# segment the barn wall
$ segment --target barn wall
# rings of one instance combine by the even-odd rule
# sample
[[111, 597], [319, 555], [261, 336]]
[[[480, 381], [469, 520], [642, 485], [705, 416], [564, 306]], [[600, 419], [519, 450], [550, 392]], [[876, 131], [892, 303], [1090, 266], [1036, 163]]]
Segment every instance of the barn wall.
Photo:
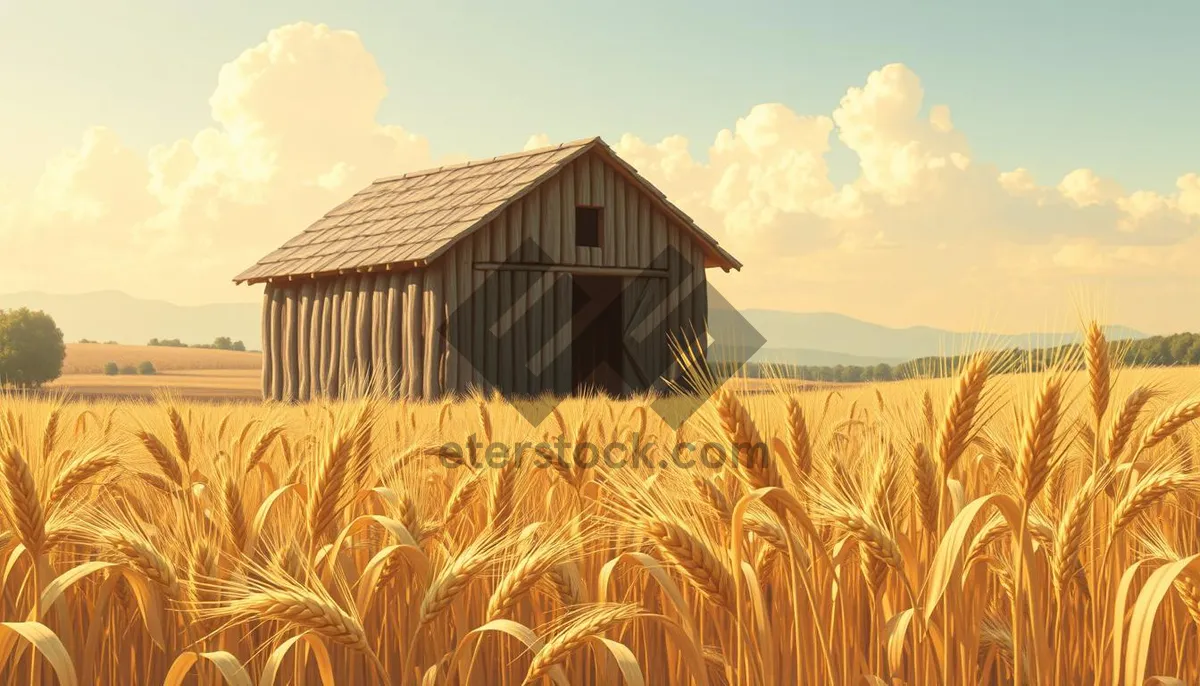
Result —
[[[666, 279], [625, 276], [624, 305], [635, 352], [645, 369], [660, 369], [676, 355], [668, 339], [695, 348], [694, 341], [705, 341], [706, 288], [704, 251], [685, 227], [657, 207], [649, 195], [597, 155], [588, 154], [575, 161], [449, 251], [436, 263], [443, 268], [443, 289], [458, 326], [474, 332], [474, 337], [458, 337], [464, 353], [452, 350], [448, 357], [447, 391], [466, 392], [470, 387], [489, 388], [488, 379], [497, 379], [501, 388], [519, 394], [570, 393], [571, 274], [531, 270], [493, 271], [477, 268], [480, 263], [548, 263], [568, 267], [666, 270]], [[576, 205], [602, 206], [602, 237], [600, 248], [576, 247], [574, 228]], [[498, 322], [498, 340], [489, 345], [479, 322]], [[527, 329], [505, 336], [514, 322], [522, 322]], [[531, 346], [533, 341], [548, 341], [548, 345], [538, 350]], [[651, 311], [635, 317], [632, 313], [637, 306]], [[678, 376], [679, 368], [673, 365], [669, 375]], [[469, 301], [460, 309], [452, 303]], [[484, 296], [469, 298], [478, 289]]]
[[[314, 398], [351, 398], [372, 389], [394, 398], [426, 398], [490, 388], [494, 379], [504, 391], [521, 394], [571, 392], [571, 274], [536, 270], [494, 271], [477, 268], [481, 263], [524, 262], [586, 267], [665, 270], [666, 279], [624, 275], [624, 305], [631, 350], [645, 369], [659, 369], [675, 356], [673, 342], [705, 341], [704, 322], [707, 311], [704, 249], [679, 222], [658, 208], [649, 196], [596, 154], [581, 157], [425, 268], [396, 272], [367, 273], [268, 284], [263, 298], [263, 398], [292, 402]], [[575, 246], [574, 222], [576, 205], [602, 206], [602, 237], [599, 249]], [[447, 344], [446, 327], [458, 330], [457, 347]], [[485, 327], [496, 321], [495, 338], [488, 337]], [[679, 376], [677, 365], [668, 374]]]
[[447, 310], [442, 269], [436, 264], [430, 268], [405, 272], [356, 274], [323, 279], [289, 281], [266, 285], [262, 320], [263, 338], [263, 398], [289, 402], [321, 398], [350, 399], [371, 391], [395, 398], [437, 397], [447, 385], [448, 349], [441, 328]]

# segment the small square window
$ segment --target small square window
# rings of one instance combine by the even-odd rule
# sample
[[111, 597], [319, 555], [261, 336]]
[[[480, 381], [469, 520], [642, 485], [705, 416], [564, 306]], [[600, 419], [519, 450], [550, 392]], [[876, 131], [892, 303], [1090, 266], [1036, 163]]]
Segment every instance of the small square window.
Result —
[[581, 247], [600, 247], [601, 231], [601, 208], [597, 207], [577, 206], [575, 216], [575, 228], [576, 246]]

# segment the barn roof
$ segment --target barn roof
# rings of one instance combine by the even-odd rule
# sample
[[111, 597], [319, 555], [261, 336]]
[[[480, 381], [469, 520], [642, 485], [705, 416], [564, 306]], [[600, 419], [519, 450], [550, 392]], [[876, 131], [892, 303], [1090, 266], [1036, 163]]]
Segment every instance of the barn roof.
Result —
[[706, 249], [711, 263], [726, 270], [743, 266], [598, 137], [533, 150], [377, 180], [234, 278], [235, 283], [255, 283], [282, 277], [327, 275], [355, 271], [394, 269], [427, 264], [489, 221], [573, 160], [592, 149], [605, 156], [687, 228]]

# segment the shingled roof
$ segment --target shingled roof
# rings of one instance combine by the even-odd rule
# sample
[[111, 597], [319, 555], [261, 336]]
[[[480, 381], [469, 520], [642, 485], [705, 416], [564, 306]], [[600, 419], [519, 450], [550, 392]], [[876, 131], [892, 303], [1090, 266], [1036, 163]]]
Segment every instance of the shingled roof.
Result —
[[376, 268], [391, 269], [429, 264], [459, 240], [475, 231], [576, 158], [593, 149], [609, 158], [697, 237], [715, 264], [726, 270], [743, 266], [663, 195], [597, 137], [524, 152], [380, 179], [364, 189], [233, 279], [237, 283], [253, 283], [293, 276], [314, 277]]

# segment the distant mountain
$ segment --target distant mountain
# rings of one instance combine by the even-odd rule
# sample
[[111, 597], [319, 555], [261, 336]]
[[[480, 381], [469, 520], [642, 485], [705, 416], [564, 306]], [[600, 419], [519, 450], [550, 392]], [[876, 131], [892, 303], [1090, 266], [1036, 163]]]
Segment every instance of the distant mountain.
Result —
[[187, 344], [210, 343], [218, 336], [227, 336], [235, 340], [242, 340], [248, 349], [258, 349], [260, 345], [260, 305], [256, 303], [240, 303], [181, 306], [162, 301], [139, 299], [117, 291], [102, 291], [90, 293], [65, 295], [30, 292], [0, 295], [0, 309], [26, 307], [47, 312], [54, 318], [68, 343], [84, 338], [101, 342], [114, 341], [119, 343], [145, 345], [151, 338], [178, 339]]
[[884, 363], [891, 365], [907, 361], [905, 358], [855, 355], [831, 351], [802, 348], [777, 348], [765, 347], [751, 359], [756, 362], [772, 365], [797, 366], [868, 366]]
[[[985, 344], [991, 347], [1039, 347], [1075, 342], [1081, 337], [1078, 333], [1032, 333], [1009, 335], [956, 332], [927, 327], [891, 328], [832, 313], [804, 313], [755, 309], [740, 312], [767, 341], [753, 360], [768, 363], [815, 366], [893, 364], [924, 356], [958, 353]], [[68, 342], [85, 338], [102, 342], [110, 340], [130, 344], [144, 344], [151, 338], [179, 339], [187, 344], [208, 343], [220, 335], [243, 341], [249, 349], [261, 348], [260, 303], [239, 303], [181, 306], [161, 301], [136, 298], [117, 291], [102, 291], [84, 294], [62, 295], [34, 292], [0, 295], [0, 309], [23, 307], [46, 311], [55, 319]], [[1109, 339], [1141, 339], [1146, 335], [1124, 327], [1109, 327]]]
[[[1004, 334], [993, 334], [978, 332], [955, 332], [923, 326], [892, 328], [870, 323], [835, 313], [802, 313], [770, 310], [752, 309], [740, 312], [746, 319], [767, 341], [755, 360], [768, 361], [780, 356], [793, 358], [791, 363], [804, 365], [893, 363], [928, 356], [959, 353], [975, 349], [981, 346], [1004, 348], [1038, 348], [1078, 342], [1082, 335], [1076, 332]], [[1106, 327], [1106, 333], [1110, 340], [1146, 338], [1145, 334], [1128, 327]], [[825, 362], [823, 356], [831, 353], [862, 358], [856, 362]]]

